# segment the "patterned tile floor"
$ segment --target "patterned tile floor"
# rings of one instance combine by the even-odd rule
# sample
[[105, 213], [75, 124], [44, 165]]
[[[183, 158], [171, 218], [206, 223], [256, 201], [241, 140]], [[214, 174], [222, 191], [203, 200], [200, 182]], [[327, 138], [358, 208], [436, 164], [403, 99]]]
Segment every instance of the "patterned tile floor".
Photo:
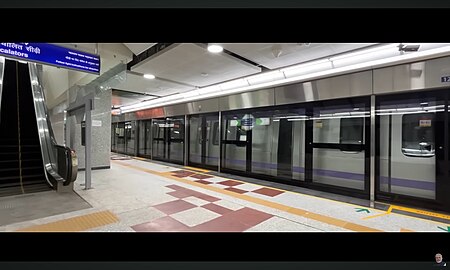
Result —
[[[163, 164], [144, 161], [137, 159], [125, 160], [115, 154], [109, 170], [97, 170], [92, 172], [92, 181], [93, 189], [83, 191], [84, 174], [80, 173], [74, 190], [94, 208], [7, 225], [0, 227], [0, 231], [25, 231], [56, 228], [60, 231], [112, 231], [135, 232], [196, 232], [291, 231], [339, 231], [370, 232], [390, 231], [394, 232], [423, 231], [443, 232], [449, 226], [450, 218], [445, 223], [396, 213], [391, 209], [387, 211], [364, 207], [368, 211], [359, 211], [361, 206], [273, 188], [208, 174], [206, 170], [196, 170], [189, 168], [182, 169]], [[109, 217], [103, 223], [91, 221], [91, 217], [103, 216], [107, 212]]]
[[[181, 231], [185, 232], [192, 231], [210, 231], [239, 232], [244, 231], [272, 217], [272, 215], [247, 207], [237, 207], [232, 204], [227, 207], [227, 202], [218, 198], [176, 185], [167, 186], [175, 191], [167, 193], [179, 199], [177, 200], [152, 206], [167, 215], [155, 220], [132, 226], [135, 231]], [[221, 202], [225, 202], [225, 206], [221, 206]]]

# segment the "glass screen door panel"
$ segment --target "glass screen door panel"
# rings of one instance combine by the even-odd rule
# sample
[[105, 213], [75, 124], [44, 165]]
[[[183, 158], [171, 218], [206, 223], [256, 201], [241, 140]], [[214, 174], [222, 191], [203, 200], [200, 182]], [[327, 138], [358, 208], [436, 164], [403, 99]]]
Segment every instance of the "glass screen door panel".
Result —
[[218, 164], [220, 148], [220, 141], [219, 124], [218, 115], [197, 115], [189, 117], [189, 162], [193, 165], [208, 168], [214, 167], [213, 169], [217, 168]]
[[167, 128], [168, 130], [166, 143], [167, 141], [168, 154], [167, 159], [172, 162], [179, 163], [184, 163], [184, 131], [185, 127], [184, 122], [184, 118], [168, 118], [166, 122]]
[[153, 122], [152, 133], [153, 131], [152, 141], [153, 139], [152, 148], [152, 158], [156, 159], [160, 159], [162, 160], [167, 159], [166, 140], [166, 134], [167, 132], [166, 123], [165, 119], [154, 119]]
[[125, 123], [121, 122], [123, 123], [117, 123], [116, 134], [116, 151], [120, 153], [125, 153]]
[[202, 118], [199, 116], [191, 116], [189, 120], [189, 152], [188, 156], [189, 160], [190, 163], [194, 163], [201, 164], [202, 162], [202, 140], [203, 142], [202, 133]]
[[151, 121], [149, 120], [142, 120], [144, 121], [139, 121], [139, 145], [138, 154], [145, 157], [150, 157], [151, 155], [151, 148], [152, 144], [151, 137]]
[[366, 163], [369, 150], [369, 144], [366, 139], [367, 126], [370, 122], [370, 113], [368, 102], [359, 102], [350, 99], [340, 100], [320, 103], [313, 105], [313, 114], [311, 118], [313, 143], [312, 152], [312, 182], [317, 183], [351, 189], [355, 189], [368, 192], [367, 188], [368, 184], [369, 164]]
[[245, 130], [241, 125], [242, 124], [241, 120], [244, 116], [244, 114], [233, 114], [229, 115], [223, 115], [222, 125], [223, 129], [222, 134], [222, 151], [221, 168], [247, 172], [247, 156], [248, 138], [250, 131]]
[[204, 159], [202, 163], [206, 165], [211, 166], [217, 167], [219, 158], [220, 148], [220, 143], [219, 122], [218, 115], [211, 115], [209, 116], [205, 116], [202, 127], [203, 127], [204, 133], [206, 135], [203, 143], [204, 153], [203, 155]]
[[409, 96], [382, 99], [377, 104], [376, 113], [379, 125], [379, 190], [386, 193], [403, 195], [433, 200], [437, 200], [437, 172], [441, 170], [437, 167], [439, 158], [438, 151], [443, 151], [444, 143], [442, 139], [446, 138], [444, 124], [445, 101], [441, 98], [434, 96], [422, 96], [413, 97]]

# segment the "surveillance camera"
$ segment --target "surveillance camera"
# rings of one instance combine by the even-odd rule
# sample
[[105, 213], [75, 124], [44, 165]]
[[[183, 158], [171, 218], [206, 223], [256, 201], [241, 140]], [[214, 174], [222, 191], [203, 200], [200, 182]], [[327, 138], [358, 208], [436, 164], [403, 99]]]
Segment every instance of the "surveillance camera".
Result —
[[277, 58], [282, 54], [282, 50], [281, 45], [274, 45], [272, 48], [272, 53], [275, 58]]

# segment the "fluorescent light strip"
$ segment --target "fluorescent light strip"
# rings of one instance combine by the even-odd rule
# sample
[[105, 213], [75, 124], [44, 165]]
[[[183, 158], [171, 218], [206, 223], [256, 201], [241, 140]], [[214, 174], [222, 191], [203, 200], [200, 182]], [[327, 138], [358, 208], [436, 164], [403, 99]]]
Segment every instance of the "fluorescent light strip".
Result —
[[334, 61], [348, 58], [359, 57], [359, 56], [367, 54], [380, 53], [380, 51], [387, 51], [385, 50], [398, 52], [398, 50], [390, 50], [397, 47], [401, 44], [399, 43], [394, 43], [382, 46], [378, 46], [374, 48], [371, 48], [364, 50], [354, 52], [340, 55], [336, 56], [330, 58], [330, 61]]
[[247, 80], [250, 85], [254, 85], [266, 82], [280, 79], [284, 79], [286, 78], [284, 73], [280, 70], [275, 70], [277, 71], [269, 72], [253, 76], [248, 77]]
[[445, 110], [441, 109], [439, 110], [429, 110], [427, 111], [423, 110], [417, 111], [403, 112], [399, 112], [383, 113], [376, 113], [376, 115], [382, 115], [380, 116], [391, 115], [395, 115], [412, 114], [427, 113], [438, 112], [442, 112]]
[[[281, 69], [275, 72], [284, 73], [285, 79], [271, 81], [254, 85], [250, 85], [249, 80], [255, 82], [255, 76], [236, 80], [204, 88], [199, 89], [181, 94], [173, 95], [170, 99], [161, 98], [136, 104], [121, 107], [122, 114], [123, 113], [180, 103], [231, 94], [264, 88], [278, 85], [315, 79], [327, 76], [340, 74], [353, 71], [365, 70], [384, 66], [388, 64], [396, 64], [424, 58], [431, 56], [447, 55], [450, 51], [450, 46], [444, 46], [438, 48], [390, 57], [341, 67], [337, 67], [329, 69], [292, 77], [287, 76], [289, 70], [297, 70], [294, 74], [300, 74], [303, 67], [306, 73], [307, 67], [311, 67], [318, 64], [325, 64], [331, 62], [327, 59], [323, 59], [289, 68]], [[348, 54], [346, 58], [345, 55], [329, 59], [339, 60], [342, 59], [349, 59], [352, 57], [359, 57], [370, 52], [374, 53], [374, 50], [385, 53], [386, 48], [394, 50], [398, 43], [377, 48], [373, 48], [356, 53]], [[269, 76], [277, 73], [272, 73]], [[395, 53], [398, 54], [397, 50]]]

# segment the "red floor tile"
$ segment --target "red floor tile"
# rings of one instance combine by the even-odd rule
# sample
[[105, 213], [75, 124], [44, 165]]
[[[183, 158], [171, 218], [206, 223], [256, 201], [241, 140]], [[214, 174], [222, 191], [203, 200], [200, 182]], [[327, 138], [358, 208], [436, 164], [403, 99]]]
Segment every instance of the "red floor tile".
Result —
[[169, 215], [183, 211], [193, 208], [197, 207], [197, 206], [188, 202], [181, 200], [177, 200], [175, 201], [169, 202], [153, 206], [155, 208], [163, 212], [168, 215]]
[[201, 183], [204, 184], [211, 184], [213, 183], [208, 181], [202, 180], [196, 180], [195, 182]]
[[209, 210], [219, 214], [222, 215], [223, 215], [232, 211], [233, 210], [211, 203], [201, 206], [202, 207]]
[[181, 199], [191, 196], [191, 195], [182, 190], [178, 190], [176, 191], [175, 191], [167, 193], [167, 194], [175, 197]]
[[233, 219], [227, 218], [224, 216], [213, 219], [213, 220], [200, 224], [189, 229], [189, 231], [204, 232], [243, 232], [243, 231], [248, 229], [249, 227], [245, 224]]
[[212, 178], [212, 176], [199, 174], [193, 174], [195, 175], [190, 175], [190, 177], [191, 177], [199, 179], [205, 179]]
[[268, 196], [273, 197], [278, 195], [284, 193], [284, 191], [274, 190], [275, 189], [265, 188], [266, 187], [258, 189], [257, 190], [253, 190], [252, 192]]
[[241, 194], [246, 193], [249, 191], [238, 189], [239, 188], [229, 187], [224, 189], [227, 190]]
[[165, 187], [175, 190], [181, 190], [186, 188], [176, 185], [169, 185]]
[[181, 170], [182, 171], [177, 171], [171, 172], [172, 176], [174, 176], [176, 177], [183, 178], [197, 173], [193, 172]]
[[218, 232], [241, 232], [246, 230], [274, 216], [263, 212], [248, 208], [243, 208], [236, 211], [232, 211], [227, 213], [222, 216], [207, 222], [200, 224], [189, 229], [189, 231], [193, 231]]
[[200, 193], [200, 194], [195, 195], [195, 197], [211, 202], [219, 201], [220, 199], [209, 195]]
[[179, 192], [171, 194], [172, 192], [166, 193], [168, 194], [176, 197], [183, 198], [187, 197], [192, 196], [211, 202], [214, 202], [220, 200], [220, 199], [206, 194], [189, 189], [180, 186], [174, 185], [168, 185], [170, 186], [165, 186]]
[[138, 232], [153, 231], [166, 232], [185, 231], [189, 229], [189, 227], [182, 223], [172, 218], [172, 217], [167, 216], [155, 220], [150, 222], [145, 223], [132, 226], [130, 227], [134, 230]]
[[245, 207], [243, 208], [226, 214], [223, 216], [229, 219], [236, 220], [246, 225], [250, 228], [274, 216], [267, 213], [266, 213], [253, 209]]
[[220, 184], [230, 186], [235, 186], [243, 184], [241, 183], [236, 181], [230, 180], [225, 180], [227, 181], [218, 182], [218, 184]]

